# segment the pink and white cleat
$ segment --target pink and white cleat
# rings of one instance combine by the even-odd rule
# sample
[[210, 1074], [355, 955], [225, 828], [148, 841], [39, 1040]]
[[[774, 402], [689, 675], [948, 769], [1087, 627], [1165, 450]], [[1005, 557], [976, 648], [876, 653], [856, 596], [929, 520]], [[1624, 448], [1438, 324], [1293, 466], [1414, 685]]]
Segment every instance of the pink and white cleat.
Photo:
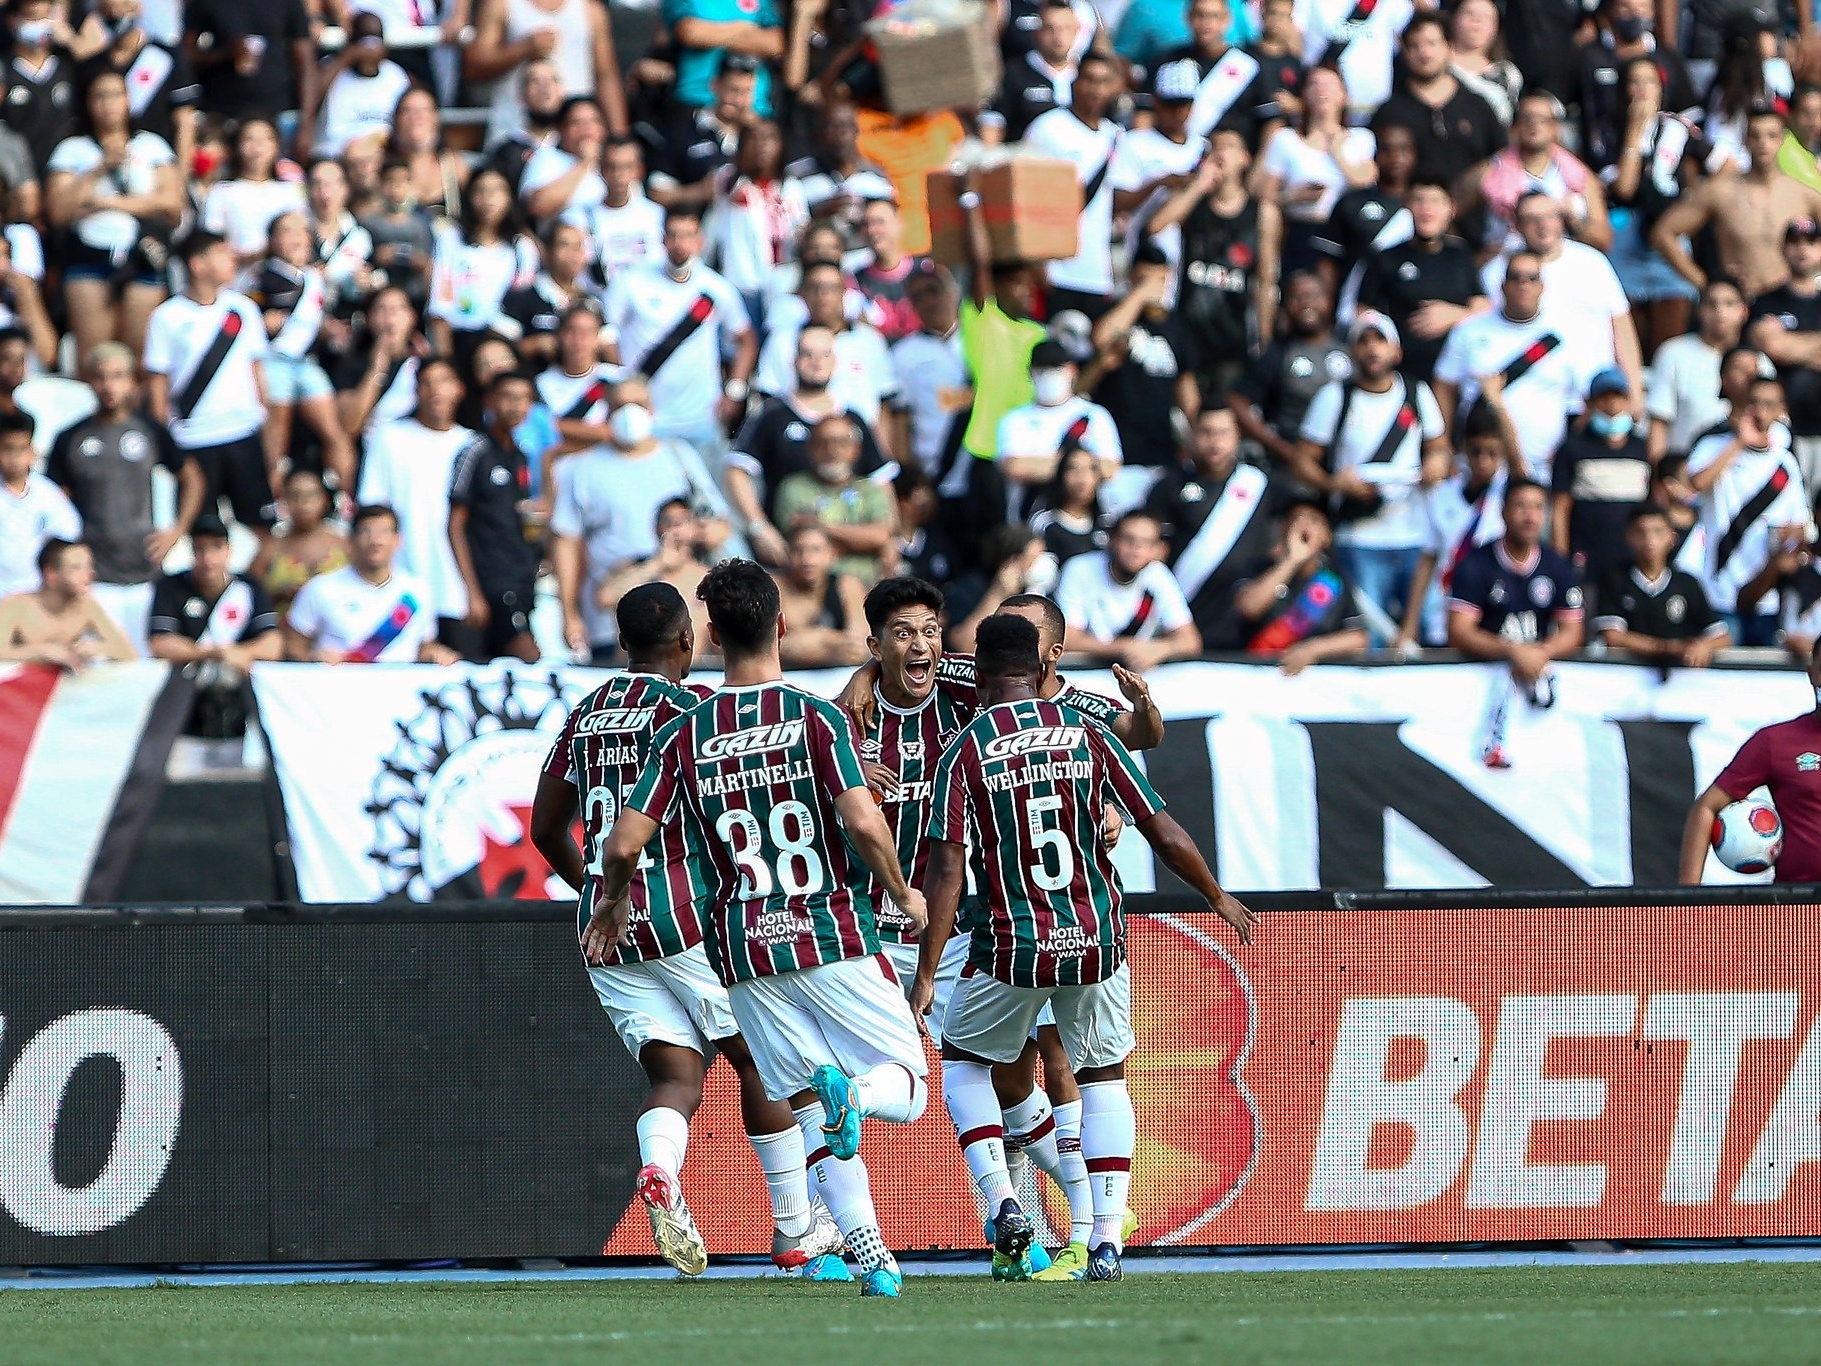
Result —
[[708, 1259], [705, 1244], [674, 1178], [662, 1167], [651, 1163], [640, 1170], [637, 1180], [637, 1196], [647, 1208], [656, 1245], [662, 1257], [684, 1276], [699, 1276], [706, 1270]]

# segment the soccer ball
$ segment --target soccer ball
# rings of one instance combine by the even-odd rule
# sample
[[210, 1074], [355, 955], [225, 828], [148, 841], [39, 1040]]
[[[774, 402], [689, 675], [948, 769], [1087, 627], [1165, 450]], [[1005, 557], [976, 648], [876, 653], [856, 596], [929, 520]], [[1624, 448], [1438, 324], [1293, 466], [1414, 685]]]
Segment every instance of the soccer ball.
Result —
[[1711, 837], [1712, 847], [1719, 860], [1733, 871], [1750, 874], [1761, 873], [1773, 867], [1783, 848], [1783, 832], [1780, 817], [1773, 806], [1760, 799], [1746, 799], [1726, 805], [1715, 817]]

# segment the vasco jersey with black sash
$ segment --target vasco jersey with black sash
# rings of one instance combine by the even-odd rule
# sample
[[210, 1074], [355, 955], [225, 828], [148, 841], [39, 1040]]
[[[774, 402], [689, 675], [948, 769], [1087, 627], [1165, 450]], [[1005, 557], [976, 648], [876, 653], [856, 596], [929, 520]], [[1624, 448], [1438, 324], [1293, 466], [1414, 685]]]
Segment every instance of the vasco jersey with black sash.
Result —
[[849, 841], [835, 809], [838, 797], [866, 784], [850, 721], [835, 704], [780, 682], [723, 689], [664, 728], [653, 741], [650, 758], [624, 805], [664, 825], [686, 806], [703, 834], [696, 851], [721, 889], [708, 902], [702, 925], [710, 960], [725, 985], [873, 955], [879, 951], [875, 917], [882, 894], [867, 866]]
[[660, 433], [679, 432], [712, 420], [722, 390], [721, 337], [738, 336], [752, 330], [749, 315], [737, 291], [725, 278], [702, 264], [695, 264], [684, 282], [673, 279], [665, 262], [624, 271], [612, 281], [603, 300], [606, 322], [618, 330], [621, 361], [631, 370], [646, 376]]
[[266, 418], [254, 369], [268, 351], [262, 313], [250, 299], [236, 292], [223, 289], [213, 304], [203, 305], [184, 293], [172, 297], [152, 312], [146, 334], [144, 366], [149, 373], [165, 376], [170, 384], [170, 431], [181, 449], [198, 450], [242, 440], [261, 430]]
[[[671, 722], [713, 694], [706, 686], [675, 683], [657, 674], [630, 671], [608, 681], [577, 705], [571, 712], [544, 765], [544, 774], [575, 787], [582, 812], [586, 876], [578, 904], [578, 928], [586, 926], [601, 898], [601, 847], [649, 756], [654, 735]], [[628, 938], [610, 949], [606, 963], [616, 965], [674, 956], [702, 942], [700, 908], [715, 888], [707, 861], [700, 857], [702, 837], [685, 810], [664, 823], [639, 858], [630, 888]]]
[[[935, 768], [945, 748], [972, 719], [977, 709], [972, 658], [945, 656], [936, 666], [936, 682], [929, 696], [915, 708], [903, 709], [891, 705], [876, 688], [874, 720], [860, 736], [860, 756], [894, 771], [900, 781], [897, 790], [882, 799], [882, 810], [892, 831], [900, 865], [910, 886], [923, 887], [929, 846], [925, 835]], [[876, 917], [881, 942], [914, 943], [919, 935], [900, 910], [883, 897]]]
[[326, 292], [322, 271], [315, 267], [299, 269], [280, 259], [270, 258], [262, 266], [248, 297], [262, 311], [280, 315], [276, 329], [269, 328], [268, 350], [271, 356], [300, 361], [314, 349], [326, 311]]

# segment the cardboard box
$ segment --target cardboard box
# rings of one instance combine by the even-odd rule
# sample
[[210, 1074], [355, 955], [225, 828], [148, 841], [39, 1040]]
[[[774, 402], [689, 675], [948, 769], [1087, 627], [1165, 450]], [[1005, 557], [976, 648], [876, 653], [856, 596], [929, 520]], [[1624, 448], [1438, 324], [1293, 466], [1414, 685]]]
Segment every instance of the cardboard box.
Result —
[[995, 6], [970, 0], [956, 9], [960, 22], [897, 22], [890, 16], [867, 27], [875, 48], [887, 107], [895, 114], [906, 115], [955, 108], [973, 108], [993, 98], [1002, 80], [1002, 64], [996, 25]]
[[[1083, 208], [1081, 188], [1072, 162], [1042, 158], [1016, 157], [978, 172], [977, 185], [995, 264], [1071, 259], [1078, 251], [1078, 221]], [[965, 180], [946, 170], [927, 176], [933, 257], [950, 266], [967, 265], [965, 218], [958, 202]]]

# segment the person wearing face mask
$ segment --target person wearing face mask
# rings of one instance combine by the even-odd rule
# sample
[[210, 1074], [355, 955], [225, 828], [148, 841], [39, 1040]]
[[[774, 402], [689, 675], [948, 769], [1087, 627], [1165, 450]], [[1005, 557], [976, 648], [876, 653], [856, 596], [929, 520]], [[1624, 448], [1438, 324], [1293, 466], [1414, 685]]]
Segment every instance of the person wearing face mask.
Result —
[[612, 386], [604, 442], [555, 465], [551, 557], [558, 579], [566, 645], [598, 666], [617, 661], [617, 626], [612, 611], [599, 606], [599, 585], [629, 563], [642, 561], [658, 551], [657, 514], [660, 507], [677, 497], [695, 501], [712, 496], [712, 485], [685, 442], [660, 437], [654, 423], [650, 385], [636, 376]]
[[1598, 29], [1596, 40], [1581, 47], [1578, 84], [1581, 127], [1580, 154], [1595, 171], [1602, 171], [1618, 163], [1624, 146], [1626, 93], [1623, 71], [1632, 60], [1648, 56], [1662, 76], [1661, 109], [1693, 117], [1699, 114], [1700, 101], [1683, 58], [1672, 43], [1659, 43], [1654, 32], [1655, 21], [1652, 0], [1604, 0], [1597, 17]]
[[74, 65], [54, 41], [55, 25], [51, 0], [16, 0], [6, 8], [13, 42], [10, 62], [4, 77], [4, 99], [0, 101], [0, 120], [26, 140], [40, 177], [56, 145], [75, 133], [82, 105], [76, 94]]
[[486, 386], [483, 440], [469, 444], [459, 455], [451, 475], [447, 536], [468, 592], [467, 626], [481, 633], [485, 658], [508, 656], [535, 663], [540, 653], [531, 633], [530, 618], [535, 601], [535, 582], [541, 558], [539, 527], [524, 515], [530, 492], [531, 467], [513, 435], [530, 414], [537, 393], [531, 375], [519, 369], [496, 373]]
[[1585, 424], [1566, 435], [1555, 457], [1552, 475], [1552, 543], [1557, 552], [1572, 559], [1586, 584], [1596, 585], [1627, 561], [1626, 529], [1631, 512], [1648, 501], [1652, 473], [1647, 442], [1632, 421], [1630, 384], [1622, 371], [1607, 367], [1592, 378], [1587, 391]]
[[1588, 376], [1601, 366], [1585, 357], [1572, 328], [1556, 318], [1543, 283], [1541, 261], [1535, 254], [1524, 250], [1511, 256], [1501, 287], [1500, 308], [1468, 318], [1449, 333], [1430, 385], [1459, 448], [1459, 423], [1484, 392], [1495, 390], [1504, 394], [1529, 476], [1544, 481], [1572, 414], [1579, 411]]
[[997, 440], [1000, 465], [1008, 484], [1008, 520], [1020, 520], [1033, 490], [1053, 479], [1062, 452], [1078, 447], [1086, 449], [1100, 461], [1102, 480], [1111, 480], [1120, 472], [1124, 458], [1117, 427], [1109, 411], [1075, 392], [1079, 370], [1062, 343], [1048, 339], [1033, 348], [1030, 367], [1034, 401], [1007, 414], [1000, 421]]
[[858, 429], [860, 445], [854, 469], [862, 476], [888, 485], [899, 469], [883, 455], [870, 428], [831, 388], [836, 369], [836, 339], [828, 328], [815, 324], [804, 328], [797, 337], [793, 387], [767, 400], [741, 429], [725, 462], [726, 495], [761, 561], [775, 565], [785, 563], [785, 538], [775, 522], [779, 493], [790, 476], [811, 470], [810, 433], [830, 416], [846, 416]]

